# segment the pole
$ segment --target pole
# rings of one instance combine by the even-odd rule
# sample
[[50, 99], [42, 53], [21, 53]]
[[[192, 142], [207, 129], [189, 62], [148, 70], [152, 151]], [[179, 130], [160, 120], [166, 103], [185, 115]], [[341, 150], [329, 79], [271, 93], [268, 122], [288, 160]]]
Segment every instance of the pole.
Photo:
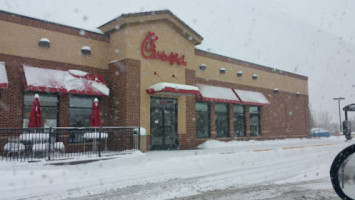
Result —
[[338, 102], [339, 116], [339, 128], [341, 134], [343, 130], [342, 131], [341, 118], [340, 102], [341, 100], [345, 100], [345, 98], [341, 97], [337, 97], [339, 98], [333, 98], [333, 100], [337, 100]]
[[341, 117], [340, 104], [340, 100], [338, 100], [339, 114], [339, 120], [340, 130], [340, 134], [342, 131], [341, 121]]

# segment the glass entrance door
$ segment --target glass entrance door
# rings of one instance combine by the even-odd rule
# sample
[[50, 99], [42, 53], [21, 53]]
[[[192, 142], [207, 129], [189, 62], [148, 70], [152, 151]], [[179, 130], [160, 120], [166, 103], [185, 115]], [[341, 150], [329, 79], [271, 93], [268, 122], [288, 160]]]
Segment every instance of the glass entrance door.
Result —
[[151, 97], [150, 120], [150, 131], [151, 135], [150, 136], [151, 150], [158, 150], [177, 149], [178, 145], [177, 128], [177, 99], [163, 98]]

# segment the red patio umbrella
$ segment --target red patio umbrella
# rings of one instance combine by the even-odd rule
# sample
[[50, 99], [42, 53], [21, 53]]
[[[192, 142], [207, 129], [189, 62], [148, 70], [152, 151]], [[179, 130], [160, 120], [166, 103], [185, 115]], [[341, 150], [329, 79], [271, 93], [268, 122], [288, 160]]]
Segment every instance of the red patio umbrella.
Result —
[[95, 98], [93, 103], [92, 106], [92, 110], [90, 124], [91, 127], [100, 127], [101, 125], [100, 113], [100, 109], [99, 102], [97, 98]]
[[41, 127], [41, 112], [39, 99], [39, 95], [37, 94], [35, 94], [34, 99], [32, 106], [32, 108], [31, 115], [30, 115], [28, 127], [31, 128]]

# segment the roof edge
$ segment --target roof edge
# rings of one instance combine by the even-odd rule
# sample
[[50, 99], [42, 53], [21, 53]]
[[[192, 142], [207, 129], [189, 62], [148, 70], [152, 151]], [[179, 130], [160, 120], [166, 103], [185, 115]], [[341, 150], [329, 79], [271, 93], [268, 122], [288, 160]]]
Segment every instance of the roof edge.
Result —
[[254, 63], [233, 58], [210, 52], [196, 48], [195, 49], [195, 55], [203, 56], [206, 57], [219, 60], [223, 62], [227, 62], [229, 63], [236, 64], [257, 69], [264, 70], [270, 72], [279, 72], [279, 74], [283, 74], [288, 75], [292, 77], [299, 78], [304, 80], [308, 80], [308, 78], [309, 77], [298, 74], [290, 72], [283, 70], [279, 70], [275, 68], [270, 67]]
[[[23, 25], [28, 26], [50, 30], [58, 32], [63, 32], [68, 34], [68, 33], [64, 31], [54, 30], [45, 26], [39, 26], [35, 24], [29, 23], [22, 23], [17, 20], [19, 19], [15, 19], [16, 17], [29, 20], [32, 21], [49, 25], [62, 27], [73, 31], [77, 31], [78, 34], [74, 34], [72, 35], [77, 35], [82, 37], [86, 37], [92, 39], [100, 40], [105, 41], [109, 41], [109, 37], [105, 34], [104, 33], [100, 33], [85, 29], [66, 25], [49, 21], [44, 20], [19, 14], [6, 11], [0, 9], [0, 20], [6, 21]], [[89, 34], [87, 34], [83, 35], [85, 36], [80, 35], [80, 31], [82, 31], [82, 30]], [[5, 15], [13, 17], [11, 18], [5, 18], [1, 16], [1, 15]], [[69, 34], [73, 34], [71, 33], [69, 33]]]
[[143, 16], [153, 15], [168, 14], [176, 20], [181, 24], [187, 29], [197, 36], [200, 40], [203, 40], [203, 37], [194, 30], [179, 18], [169, 10], [157, 10], [155, 11], [141, 12], [135, 13], [131, 13], [123, 14], [98, 27], [99, 29], [117, 20], [125, 18]]

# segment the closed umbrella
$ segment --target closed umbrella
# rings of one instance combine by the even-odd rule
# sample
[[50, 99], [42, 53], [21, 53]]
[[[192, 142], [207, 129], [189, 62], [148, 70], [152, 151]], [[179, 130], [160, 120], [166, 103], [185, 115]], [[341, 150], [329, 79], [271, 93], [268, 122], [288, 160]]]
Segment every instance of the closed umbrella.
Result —
[[91, 127], [100, 127], [101, 125], [100, 113], [100, 109], [99, 102], [97, 98], [95, 98], [93, 103], [92, 106], [92, 110], [90, 124]]
[[[92, 110], [90, 124], [91, 127], [100, 127], [101, 125], [100, 113], [100, 109], [99, 102], [97, 98], [95, 98], [93, 103], [92, 106]], [[97, 139], [102, 138], [102, 137], [104, 133], [100, 133], [102, 134], [100, 135], [99, 136], [100, 132], [96, 132], [87, 134], [87, 137], [92, 138], [94, 142], [93, 147], [93, 151], [97, 152], [96, 141]], [[105, 150], [106, 148], [106, 141], [105, 143]], [[84, 136], [85, 138], [85, 135]]]
[[28, 127], [30, 128], [34, 128], [41, 127], [41, 112], [39, 99], [39, 95], [37, 94], [35, 94], [34, 99], [32, 106], [32, 109], [29, 121]]

